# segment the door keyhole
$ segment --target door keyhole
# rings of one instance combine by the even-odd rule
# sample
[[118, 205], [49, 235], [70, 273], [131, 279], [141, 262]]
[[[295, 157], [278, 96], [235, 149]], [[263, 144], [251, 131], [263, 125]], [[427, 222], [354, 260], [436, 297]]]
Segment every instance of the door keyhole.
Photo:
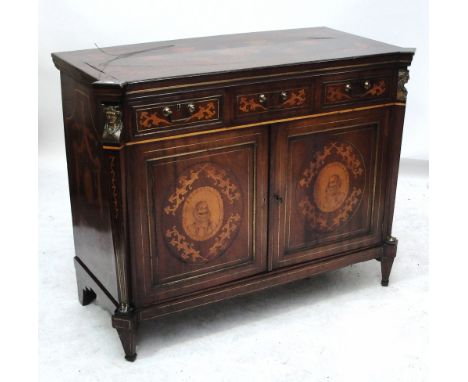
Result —
[[282, 203], [283, 201], [283, 200], [282, 196], [281, 196], [277, 194], [272, 195], [274, 196], [274, 198], [278, 203]]

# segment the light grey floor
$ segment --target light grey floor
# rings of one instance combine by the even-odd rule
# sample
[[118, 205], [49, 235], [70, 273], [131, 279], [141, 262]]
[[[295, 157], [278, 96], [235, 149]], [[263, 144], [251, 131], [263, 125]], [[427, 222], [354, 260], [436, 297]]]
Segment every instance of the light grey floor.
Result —
[[427, 213], [428, 191], [427, 162], [402, 161], [397, 197], [393, 234], [399, 238], [399, 248], [388, 289], [380, 287], [380, 264], [375, 261], [359, 264], [281, 287], [142, 324], [137, 347], [138, 356], [135, 363], [125, 362], [118, 337], [111, 325], [109, 314], [94, 303], [84, 308], [78, 304], [73, 265], [73, 244], [66, 171], [63, 158], [41, 159], [39, 171], [40, 181], [39, 315], [40, 375], [42, 381], [234, 381], [307, 381], [414, 382], [425, 381], [427, 376], [428, 311], [428, 224]]

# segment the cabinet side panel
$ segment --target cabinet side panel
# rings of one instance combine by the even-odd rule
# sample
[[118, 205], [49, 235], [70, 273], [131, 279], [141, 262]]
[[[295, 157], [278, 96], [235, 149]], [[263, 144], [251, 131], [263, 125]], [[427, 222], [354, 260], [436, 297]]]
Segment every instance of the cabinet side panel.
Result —
[[401, 106], [392, 107], [392, 112], [390, 115], [390, 119], [389, 123], [390, 129], [388, 141], [389, 156], [388, 163], [388, 172], [387, 176], [388, 180], [388, 184], [386, 198], [386, 211], [385, 215], [386, 217], [383, 224], [384, 232], [384, 241], [387, 236], [392, 236], [392, 230], [394, 211], [399, 169], [400, 158], [402, 139], [405, 111], [405, 107]]
[[100, 134], [97, 124], [97, 109], [91, 88], [83, 85], [62, 72], [61, 77], [63, 112], [69, 186], [72, 216], [75, 251], [76, 256], [81, 260], [113, 297], [117, 300], [117, 293], [116, 270], [111, 228], [108, 195], [108, 180], [105, 173], [106, 168], [99, 138]]

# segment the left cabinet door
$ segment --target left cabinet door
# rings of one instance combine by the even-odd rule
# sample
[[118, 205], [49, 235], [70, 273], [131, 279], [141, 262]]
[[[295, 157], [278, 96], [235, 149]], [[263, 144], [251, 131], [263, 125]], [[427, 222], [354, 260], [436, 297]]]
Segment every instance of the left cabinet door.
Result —
[[218, 285], [264, 271], [267, 265], [266, 227], [267, 223], [268, 133], [268, 129], [264, 127], [203, 135], [129, 146], [127, 160], [127, 184], [129, 205], [130, 241], [132, 264], [134, 299], [137, 305], [150, 304]]

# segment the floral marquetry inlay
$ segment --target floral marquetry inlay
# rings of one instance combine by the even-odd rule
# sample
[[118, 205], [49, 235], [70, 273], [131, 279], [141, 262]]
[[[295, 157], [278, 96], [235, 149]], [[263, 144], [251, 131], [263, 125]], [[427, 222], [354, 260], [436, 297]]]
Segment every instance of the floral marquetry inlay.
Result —
[[[325, 101], [328, 103], [333, 103], [349, 101], [354, 100], [365, 99], [371, 97], [378, 97], [384, 95], [387, 90], [386, 81], [382, 79], [370, 83], [369, 88], [365, 88], [364, 91], [360, 91], [361, 88], [354, 83], [352, 87], [350, 82], [349, 85], [351, 86], [348, 91], [345, 83], [330, 84], [325, 86]], [[358, 87], [358, 91], [353, 91], [354, 87]]]
[[141, 111], [138, 115], [138, 124], [141, 129], [147, 129], [162, 126], [166, 126], [170, 125], [170, 123], [166, 118], [159, 116], [157, 111], [153, 112], [147, 111]]
[[218, 100], [210, 100], [208, 101], [196, 101], [187, 103], [173, 104], [168, 104], [157, 106], [153, 108], [145, 110], [137, 110], [136, 115], [138, 130], [147, 130], [162, 127], [166, 127], [174, 125], [191, 124], [200, 121], [210, 121], [218, 119]]
[[379, 80], [379, 81], [373, 84], [370, 89], [369, 89], [361, 96], [379, 96], [385, 93], [386, 89], [386, 85], [384, 80]]
[[216, 110], [214, 102], [209, 102], [205, 105], [200, 105], [198, 109], [192, 116], [188, 118], [188, 122], [190, 122], [200, 120], [206, 120], [213, 119], [216, 115]]
[[360, 153], [350, 144], [342, 142], [330, 142], [314, 154], [313, 158], [302, 172], [297, 187], [297, 197], [299, 211], [305, 218], [311, 230], [321, 232], [332, 232], [347, 222], [352, 216], [361, 201], [365, 184], [365, 167]]
[[275, 111], [285, 109], [305, 106], [308, 101], [308, 90], [304, 88], [297, 89], [292, 89], [280, 91], [273, 91], [257, 94], [237, 96], [238, 112], [245, 114], [248, 113], [256, 113], [270, 111]]
[[251, 97], [243, 96], [239, 98], [239, 110], [244, 113], [247, 113], [257, 111], [265, 111], [268, 109], [267, 108], [257, 101], [256, 101], [254, 97]]
[[240, 188], [233, 174], [213, 163], [202, 163], [191, 167], [182, 173], [178, 178], [174, 188], [168, 196], [163, 209], [164, 213], [163, 219], [164, 233], [165, 240], [172, 254], [180, 260], [189, 263], [204, 263], [222, 255], [232, 243], [239, 229], [242, 219], [242, 200]]
[[281, 106], [285, 107], [289, 107], [300, 106], [306, 103], [306, 93], [305, 89], [298, 89], [296, 90], [292, 90], [289, 94], [286, 99], [281, 105]]

